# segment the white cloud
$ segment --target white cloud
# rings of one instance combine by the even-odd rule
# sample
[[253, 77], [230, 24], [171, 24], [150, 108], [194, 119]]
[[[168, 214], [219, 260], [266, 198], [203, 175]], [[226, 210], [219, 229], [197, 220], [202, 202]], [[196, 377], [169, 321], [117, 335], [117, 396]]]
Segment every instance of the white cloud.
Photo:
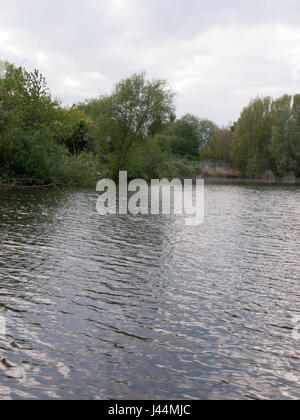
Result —
[[7, 41], [8, 38], [9, 40], [9, 33], [5, 31], [0, 31], [0, 42], [2, 43]]
[[76, 88], [80, 87], [80, 83], [76, 80], [71, 77], [66, 77], [64, 83], [68, 86]]
[[277, 95], [300, 92], [300, 29], [298, 23], [300, 8], [298, 1], [288, 0], [284, 3], [278, 0], [267, 1], [263, 3], [257, 0], [252, 2], [230, 1], [212, 0], [211, 2], [171, 0], [109, 0], [102, 2], [95, 0], [75, 0], [71, 3], [66, 2], [39, 0], [12, 0], [8, 2], [0, 0], [0, 54], [19, 65], [23, 64], [30, 69], [38, 67], [45, 76], [54, 95], [61, 97], [66, 104], [110, 91], [114, 83], [135, 71], [145, 69], [150, 77], [167, 78], [178, 92], [177, 101], [179, 114], [189, 112], [213, 119], [220, 124], [238, 118], [239, 113], [251, 98], [260, 94]]
[[47, 61], [47, 55], [43, 52], [40, 51], [36, 53], [36, 59], [39, 64], [41, 64]]

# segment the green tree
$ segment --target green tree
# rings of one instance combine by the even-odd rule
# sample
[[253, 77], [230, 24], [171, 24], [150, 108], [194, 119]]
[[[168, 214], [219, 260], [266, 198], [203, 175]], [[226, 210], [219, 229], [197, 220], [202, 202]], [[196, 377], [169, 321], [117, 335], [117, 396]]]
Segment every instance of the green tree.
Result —
[[[251, 173], [256, 172], [256, 176], [260, 176], [269, 168], [270, 164], [269, 149], [272, 133], [272, 115], [271, 110], [272, 102], [272, 98], [267, 97], [253, 99], [247, 108], [244, 109], [237, 124], [236, 124], [234, 133], [235, 137], [233, 145], [233, 156], [234, 166], [236, 167], [244, 174], [250, 171]], [[257, 161], [257, 166], [255, 169], [255, 161]]]
[[92, 179], [96, 180], [96, 166], [92, 156], [77, 155], [73, 157], [69, 155], [66, 145], [61, 140], [68, 132], [76, 136], [75, 152], [82, 148], [83, 134], [81, 125], [70, 130], [71, 125], [61, 109], [58, 101], [52, 99], [45, 80], [37, 70], [31, 73], [22, 68], [18, 68], [6, 62], [4, 78], [0, 80], [0, 178], [7, 180], [12, 179], [24, 182], [35, 182], [48, 183], [52, 182], [74, 184], [84, 184]]
[[234, 139], [233, 131], [229, 128], [220, 128], [215, 131], [213, 136], [204, 148], [200, 152], [200, 156], [201, 160], [205, 160], [227, 164], [232, 164], [232, 147]]
[[285, 106], [289, 107], [290, 108], [291, 106], [293, 97], [290, 95], [283, 95], [283, 96], [272, 101], [271, 108], [271, 112], [273, 112], [275, 114], [277, 110]]
[[189, 114], [187, 114], [168, 127], [167, 133], [171, 136], [171, 146], [174, 154], [180, 156], [187, 156], [193, 158], [199, 158], [199, 152], [212, 137], [217, 127], [213, 122], [205, 119], [201, 119], [196, 116]]
[[55, 141], [58, 128], [58, 109], [59, 105], [57, 101], [53, 101], [47, 88], [46, 82], [37, 70], [31, 73], [22, 68], [16, 68], [12, 65], [7, 63], [5, 75], [0, 84], [0, 159], [1, 171], [5, 171], [8, 175], [37, 176], [43, 164], [48, 167], [51, 161], [50, 154], [63, 152], [57, 145]]
[[79, 154], [88, 149], [89, 145], [90, 147], [92, 143], [92, 138], [88, 127], [85, 121], [80, 121], [75, 127], [74, 131], [71, 137], [67, 138], [66, 143], [65, 143], [69, 151], [72, 155]]
[[175, 108], [173, 103], [174, 95], [164, 80], [155, 80], [151, 81], [147, 80], [144, 71], [123, 80], [116, 85], [111, 96], [103, 96], [83, 104], [79, 108], [85, 111], [89, 117], [91, 117], [95, 125], [95, 137], [98, 147], [100, 153], [109, 154], [108, 159], [113, 175], [117, 176], [119, 171], [126, 168], [126, 163], [130, 153], [134, 146], [144, 141], [149, 133], [154, 134], [158, 128], [170, 121], [174, 113]]
[[295, 111], [299, 125], [300, 123], [300, 94], [296, 95], [295, 95], [293, 99], [293, 110]]
[[[108, 154], [112, 152], [114, 148], [113, 144], [116, 144], [120, 136], [117, 120], [113, 117], [112, 96], [104, 95], [84, 102], [78, 105], [78, 110], [83, 112], [88, 118], [90, 122], [90, 128], [92, 136], [94, 140], [94, 146], [96, 155], [101, 159], [105, 159]], [[111, 142], [113, 138], [115, 142]]]
[[276, 111], [274, 124], [272, 131], [272, 141], [270, 147], [270, 153], [275, 162], [277, 174], [282, 177], [295, 176], [297, 171], [297, 167], [300, 159], [300, 128], [295, 111], [293, 111], [289, 105], [287, 105], [280, 108]]
[[61, 136], [58, 143], [65, 145], [70, 153], [73, 155], [82, 153], [84, 151], [94, 151], [94, 146], [93, 141], [91, 124], [87, 117], [85, 113], [84, 113], [74, 106], [70, 108], [65, 108], [60, 110], [60, 114]]
[[32, 72], [28, 72], [22, 68], [17, 68], [10, 64], [6, 64], [6, 69], [5, 78], [1, 80], [0, 89], [0, 100], [2, 104], [2, 108], [4, 113], [4, 119], [0, 126], [0, 130], [6, 129], [8, 125], [20, 127], [24, 129], [43, 124], [51, 125], [55, 130], [58, 117], [59, 102], [52, 99], [45, 80], [38, 70]]

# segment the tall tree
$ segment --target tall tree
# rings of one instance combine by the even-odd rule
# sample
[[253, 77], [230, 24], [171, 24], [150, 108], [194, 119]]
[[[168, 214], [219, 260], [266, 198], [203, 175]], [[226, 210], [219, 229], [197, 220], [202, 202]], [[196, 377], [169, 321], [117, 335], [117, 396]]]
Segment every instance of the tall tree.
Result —
[[22, 68], [18, 68], [6, 62], [5, 69], [5, 77], [0, 80], [0, 170], [11, 176], [48, 177], [59, 161], [57, 154], [63, 156], [64, 150], [60, 149], [56, 142], [56, 137], [61, 128], [59, 122], [59, 104], [51, 98], [45, 80], [37, 70], [31, 73]]
[[237, 123], [234, 134], [235, 134], [235, 140], [233, 146], [233, 157], [235, 166], [243, 173], [252, 172], [247, 175], [252, 175], [254, 171], [258, 175], [262, 175], [269, 165], [269, 149], [272, 133], [272, 115], [271, 111], [272, 103], [272, 98], [268, 97], [260, 97], [251, 101], [248, 107], [244, 109]]
[[211, 139], [204, 148], [200, 151], [200, 156], [202, 160], [208, 160], [228, 164], [232, 164], [232, 146], [234, 138], [234, 134], [231, 128], [218, 128]]
[[217, 128], [217, 127], [213, 122], [206, 119], [201, 119], [195, 115], [187, 114], [173, 124], [171, 124], [167, 131], [172, 137], [171, 142], [173, 153], [180, 156], [199, 157], [199, 152], [207, 143], [211, 139]]
[[144, 140], [151, 130], [155, 135], [155, 126], [160, 126], [170, 121], [175, 111], [175, 107], [173, 101], [174, 95], [164, 80], [155, 80], [151, 81], [147, 80], [144, 71], [123, 80], [116, 85], [111, 96], [101, 97], [88, 102], [80, 107], [94, 120], [101, 138], [99, 139], [101, 151], [111, 151], [111, 159], [114, 175], [117, 176], [119, 171], [124, 169], [130, 152], [135, 145]]
[[300, 125], [300, 94], [298, 94], [293, 97], [293, 109], [295, 112], [299, 123]]

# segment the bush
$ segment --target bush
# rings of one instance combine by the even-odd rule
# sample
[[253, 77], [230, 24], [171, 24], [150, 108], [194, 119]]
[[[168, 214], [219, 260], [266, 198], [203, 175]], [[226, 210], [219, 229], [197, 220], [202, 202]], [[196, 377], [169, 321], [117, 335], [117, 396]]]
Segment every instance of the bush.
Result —
[[226, 165], [232, 165], [232, 146], [234, 139], [234, 135], [233, 131], [227, 128], [217, 129], [214, 135], [204, 148], [200, 152], [200, 160], [205, 161], [211, 161], [221, 163]]
[[128, 171], [128, 177], [132, 179], [135, 178], [140, 178], [149, 179], [160, 178], [162, 172], [162, 168], [166, 159], [166, 155], [161, 149], [157, 139], [153, 139], [147, 138], [143, 144], [141, 144], [134, 148], [128, 159], [126, 166]]
[[68, 184], [73, 186], [84, 187], [89, 187], [94, 186], [99, 178], [100, 174], [97, 167], [96, 161], [94, 155], [88, 154], [84, 152], [83, 154], [71, 156], [66, 163], [66, 166], [64, 174], [64, 182]]
[[10, 129], [4, 138], [2, 137], [0, 143], [0, 155], [3, 162], [1, 166], [1, 172], [10, 177], [21, 177], [34, 178], [42, 180], [46, 183], [54, 181], [59, 178], [63, 165], [67, 156], [67, 151], [64, 147], [57, 144], [53, 138], [47, 127], [41, 127], [37, 130], [25, 131], [19, 128]]
[[264, 157], [255, 155], [253, 155], [253, 156], [249, 158], [247, 165], [246, 172], [246, 176], [249, 178], [259, 178], [263, 177], [263, 176], [269, 168], [268, 167], [268, 163]]
[[270, 147], [270, 153], [275, 163], [275, 170], [280, 177], [284, 177], [293, 178], [298, 172], [300, 157], [300, 127], [294, 111], [290, 107], [287, 106], [280, 108], [276, 111], [274, 125], [272, 131], [272, 139]]
[[193, 161], [186, 159], [173, 158], [167, 162], [164, 167], [163, 173], [163, 177], [170, 178], [174, 178], [178, 177], [183, 179], [184, 178], [195, 178], [199, 176], [201, 172], [200, 163], [196, 161]]

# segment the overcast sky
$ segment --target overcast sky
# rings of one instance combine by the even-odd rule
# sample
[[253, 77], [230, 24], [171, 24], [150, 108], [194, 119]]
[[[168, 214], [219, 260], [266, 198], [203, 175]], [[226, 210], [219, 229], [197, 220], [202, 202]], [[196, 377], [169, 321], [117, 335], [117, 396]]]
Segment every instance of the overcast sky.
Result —
[[176, 103], [179, 115], [189, 112], [215, 121], [219, 124], [226, 124], [237, 119], [241, 110], [251, 98], [261, 94], [276, 96], [286, 93], [300, 93], [300, 0], [88, 0], [87, 0], [0, 0], [0, 56], [18, 65], [24, 64], [28, 69], [39, 68], [46, 78], [53, 94], [60, 97], [66, 105], [87, 98], [110, 92], [112, 87], [119, 79], [144, 69], [150, 77], [166, 78], [177, 93]]

